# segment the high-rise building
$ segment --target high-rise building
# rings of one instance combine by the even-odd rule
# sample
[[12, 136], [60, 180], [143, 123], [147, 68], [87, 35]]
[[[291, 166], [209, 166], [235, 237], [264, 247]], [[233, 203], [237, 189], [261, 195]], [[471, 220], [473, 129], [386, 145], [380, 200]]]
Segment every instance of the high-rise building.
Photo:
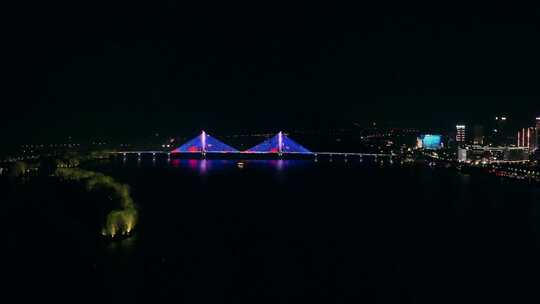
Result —
[[506, 123], [508, 120], [509, 119], [505, 116], [497, 116], [495, 117], [496, 125], [498, 125], [500, 127], [506, 125]]
[[538, 117], [536, 118], [535, 135], [535, 150], [539, 150], [540, 148], [540, 117]]
[[496, 116], [493, 122], [492, 127], [490, 131], [490, 142], [497, 146], [502, 146], [506, 145], [511, 144], [513, 135], [508, 133], [508, 128], [507, 126], [510, 119], [506, 116]]
[[528, 128], [523, 128], [522, 130], [518, 131], [517, 138], [517, 146], [520, 147], [528, 148], [531, 152], [535, 149], [536, 149], [536, 128], [530, 127]]
[[466, 162], [467, 160], [467, 149], [464, 147], [460, 148], [458, 148], [458, 161], [461, 162]]
[[485, 140], [484, 131], [484, 127], [481, 125], [474, 125], [473, 128], [473, 144], [478, 145], [483, 145]]
[[457, 125], [456, 128], [456, 142], [462, 144], [466, 142], [466, 126], [464, 125]]

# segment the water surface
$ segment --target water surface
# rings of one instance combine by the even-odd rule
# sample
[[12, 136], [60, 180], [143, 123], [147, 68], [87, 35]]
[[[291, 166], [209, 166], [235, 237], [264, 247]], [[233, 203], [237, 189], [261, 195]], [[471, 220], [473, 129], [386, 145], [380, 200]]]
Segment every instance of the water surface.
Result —
[[[116, 244], [85, 244], [85, 238], [49, 244], [43, 240], [19, 239], [12, 244], [13, 262], [23, 263], [29, 258], [37, 268], [20, 268], [21, 281], [32, 275], [31, 285], [51, 296], [60, 290], [67, 296], [72, 291], [94, 298], [199, 303], [355, 302], [378, 303], [476, 303], [502, 300], [517, 303], [537, 301], [540, 215], [538, 189], [530, 185], [510, 182], [489, 176], [469, 176], [446, 170], [358, 160], [323, 162], [283, 160], [260, 161], [204, 160], [127, 160], [93, 164], [91, 168], [110, 175], [132, 187], [133, 196], [140, 209], [141, 216], [135, 237]], [[52, 276], [52, 270], [61, 277]]]

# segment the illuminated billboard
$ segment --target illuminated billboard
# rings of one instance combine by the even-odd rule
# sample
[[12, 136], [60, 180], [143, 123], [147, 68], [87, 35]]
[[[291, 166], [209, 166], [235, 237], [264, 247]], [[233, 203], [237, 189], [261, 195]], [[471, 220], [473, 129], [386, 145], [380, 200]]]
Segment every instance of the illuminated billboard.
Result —
[[442, 142], [442, 136], [440, 135], [435, 135], [427, 134], [420, 137], [422, 144], [423, 149], [436, 150], [441, 149], [443, 145]]

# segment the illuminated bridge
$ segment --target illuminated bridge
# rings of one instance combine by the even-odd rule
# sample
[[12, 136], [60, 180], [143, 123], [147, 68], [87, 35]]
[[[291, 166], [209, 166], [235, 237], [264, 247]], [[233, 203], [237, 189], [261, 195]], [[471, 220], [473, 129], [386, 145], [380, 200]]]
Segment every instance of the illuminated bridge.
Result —
[[208, 154], [226, 154], [243, 156], [254, 155], [276, 155], [280, 157], [285, 155], [298, 156], [307, 156], [316, 157], [320, 155], [329, 157], [338, 156], [346, 158], [349, 157], [392, 157], [392, 154], [355, 153], [335, 152], [313, 152], [307, 149], [290, 138], [282, 132], [279, 132], [274, 136], [244, 151], [240, 151], [224, 143], [203, 131], [199, 135], [171, 151], [122, 151], [112, 152], [115, 154], [120, 154], [126, 156], [129, 154], [136, 154], [140, 156], [144, 154], [151, 154], [155, 156], [159, 154], [165, 154], [170, 157], [172, 155], [199, 155], [204, 157]]

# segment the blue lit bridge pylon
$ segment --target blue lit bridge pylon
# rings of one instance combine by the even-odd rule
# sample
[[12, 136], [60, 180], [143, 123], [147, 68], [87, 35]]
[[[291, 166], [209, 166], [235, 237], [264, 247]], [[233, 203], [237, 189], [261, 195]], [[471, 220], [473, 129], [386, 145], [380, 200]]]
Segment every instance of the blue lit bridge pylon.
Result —
[[294, 141], [280, 131], [276, 135], [253, 147], [243, 152], [246, 153], [275, 153], [281, 155], [285, 153], [298, 154], [314, 154], [304, 147]]
[[210, 153], [238, 153], [239, 151], [232, 147], [228, 145], [209, 135], [204, 131], [202, 131], [201, 134], [185, 143], [179, 147], [171, 151], [171, 153], [199, 153], [203, 154]]

